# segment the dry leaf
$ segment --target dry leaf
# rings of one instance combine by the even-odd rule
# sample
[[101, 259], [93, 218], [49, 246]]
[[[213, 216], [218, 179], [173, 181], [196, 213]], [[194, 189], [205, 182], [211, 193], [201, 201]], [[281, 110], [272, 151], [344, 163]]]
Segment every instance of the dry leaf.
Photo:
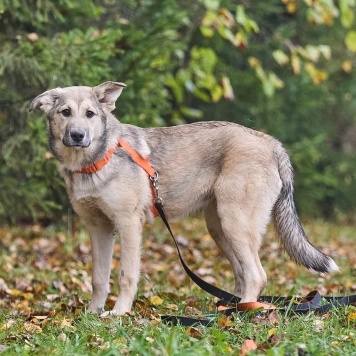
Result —
[[57, 338], [59, 341], [65, 342], [67, 340], [67, 336], [66, 334], [62, 332], [62, 333], [59, 334]]
[[158, 306], [163, 304], [163, 299], [162, 299], [158, 296], [152, 296], [150, 299], [151, 304], [155, 305], [153, 306]]
[[253, 340], [247, 339], [247, 341], [246, 339], [242, 345], [239, 355], [242, 356], [247, 355], [250, 351], [255, 350], [257, 349], [257, 345]]
[[347, 318], [347, 319], [352, 321], [356, 321], [356, 310], [354, 310], [349, 312], [348, 311]]
[[10, 328], [11, 328], [11, 326], [15, 324], [15, 320], [11, 319], [10, 318], [7, 322], [0, 327], [0, 330], [6, 330]]
[[26, 332], [31, 333], [40, 333], [42, 332], [42, 328], [39, 326], [33, 323], [27, 322], [23, 324], [25, 325], [23, 326], [26, 331]]
[[221, 327], [230, 327], [234, 325], [231, 319], [231, 316], [222, 315], [218, 320], [218, 325]]
[[277, 328], [271, 328], [273, 329], [269, 329], [268, 332], [268, 336], [270, 337], [274, 335], [276, 335], [277, 331]]
[[200, 339], [202, 336], [202, 334], [200, 330], [196, 328], [192, 327], [190, 327], [185, 330], [185, 334], [186, 334], [193, 337], [193, 338]]

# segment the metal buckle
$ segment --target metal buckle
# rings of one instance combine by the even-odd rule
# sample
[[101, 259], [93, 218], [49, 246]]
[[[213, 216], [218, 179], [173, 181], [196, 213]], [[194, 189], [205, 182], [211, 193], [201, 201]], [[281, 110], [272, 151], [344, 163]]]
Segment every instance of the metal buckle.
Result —
[[161, 197], [159, 196], [158, 183], [158, 173], [156, 170], [153, 176], [149, 176], [149, 178], [154, 189], [154, 193], [155, 193], [154, 199], [155, 203], [159, 203], [159, 204], [163, 205], [163, 201]]

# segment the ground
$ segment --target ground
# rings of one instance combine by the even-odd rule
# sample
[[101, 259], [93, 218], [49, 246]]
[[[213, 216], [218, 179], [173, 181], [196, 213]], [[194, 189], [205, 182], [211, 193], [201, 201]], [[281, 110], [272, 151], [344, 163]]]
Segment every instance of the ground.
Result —
[[[20, 354], [97, 355], [213, 355], [245, 355], [251, 347], [256, 349], [249, 354], [290, 355], [356, 355], [356, 306], [351, 306], [335, 309], [323, 315], [308, 314], [299, 316], [282, 312], [258, 313], [254, 312], [228, 317], [218, 316], [211, 327], [198, 326], [189, 328], [161, 323], [160, 315], [165, 314], [200, 316], [215, 310], [215, 299], [195, 286], [186, 275], [180, 264], [174, 245], [160, 220], [156, 220], [154, 224], [145, 228], [142, 255], [142, 272], [139, 289], [132, 313], [123, 317], [113, 317], [102, 319], [97, 316], [85, 313], [91, 290], [91, 264], [89, 239], [86, 231], [77, 224], [74, 233], [36, 225], [32, 226], [0, 229], [0, 351], [5, 355]], [[281, 248], [271, 227], [263, 243], [260, 256], [268, 276], [268, 286], [263, 294], [303, 296], [313, 290], [318, 290], [323, 296], [356, 294], [356, 227], [316, 221], [304, 223], [305, 229], [312, 242], [334, 258], [340, 267], [340, 273], [324, 276], [310, 272], [290, 261]], [[195, 218], [172, 223], [172, 227], [177, 237], [187, 264], [202, 278], [228, 291], [233, 290], [233, 278], [229, 265], [216, 248], [201, 219]], [[118, 242], [115, 249], [112, 278], [112, 292], [108, 298], [107, 309], [113, 306], [118, 290], [116, 282], [120, 251]]]

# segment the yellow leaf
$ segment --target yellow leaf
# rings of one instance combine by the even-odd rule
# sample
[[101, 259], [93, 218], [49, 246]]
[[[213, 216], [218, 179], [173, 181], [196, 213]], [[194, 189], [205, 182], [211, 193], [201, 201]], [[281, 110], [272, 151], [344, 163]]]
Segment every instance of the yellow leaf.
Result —
[[222, 316], [218, 321], [218, 325], [221, 327], [230, 327], [234, 325], [232, 321], [230, 316], [222, 315]]
[[71, 320], [67, 320], [64, 318], [61, 322], [60, 326], [63, 328], [68, 327], [74, 330], [76, 330], [76, 327], [72, 325], [72, 321]]
[[226, 350], [230, 355], [233, 351], [233, 350], [230, 346], [228, 346], [227, 345]]
[[[347, 61], [344, 61], [342, 65], [342, 70], [343, 68], [344, 72], [349, 73], [352, 71], [352, 62], [349, 60], [345, 60]], [[346, 285], [348, 287], [352, 287], [353, 283], [351, 282], [347, 282]]]
[[348, 32], [345, 37], [345, 43], [348, 49], [353, 52], [356, 52], [356, 31], [352, 30], [353, 31], [348, 31]]
[[163, 303], [163, 299], [162, 299], [158, 296], [152, 296], [150, 299], [151, 304], [155, 305], [156, 306], [162, 305]]
[[277, 331], [277, 328], [273, 328], [269, 330], [268, 329], [268, 334], [270, 337], [274, 335], [276, 335]]
[[347, 318], [350, 320], [354, 320], [352, 321], [356, 320], [356, 311], [350, 311], [347, 315]]
[[282, 66], [287, 64], [289, 61], [289, 57], [281, 50], [274, 50], [272, 54], [274, 59], [275, 59], [278, 64]]
[[293, 54], [291, 58], [291, 62], [292, 70], [293, 74], [298, 75], [300, 73], [300, 69], [301, 65], [300, 59], [297, 55]]
[[22, 295], [22, 292], [16, 289], [9, 289], [5, 292], [8, 294], [12, 296], [17, 297]]
[[297, 4], [295, 2], [291, 2], [289, 3], [288, 3], [286, 7], [287, 11], [289, 14], [293, 14], [297, 12], [298, 8], [297, 9]]
[[222, 86], [223, 90], [224, 98], [228, 100], [234, 100], [234, 94], [233, 89], [230, 82], [229, 78], [225, 76], [223, 76], [222, 79]]
[[261, 67], [261, 61], [259, 60], [255, 57], [249, 57], [248, 61], [251, 68], [255, 69], [259, 67]]

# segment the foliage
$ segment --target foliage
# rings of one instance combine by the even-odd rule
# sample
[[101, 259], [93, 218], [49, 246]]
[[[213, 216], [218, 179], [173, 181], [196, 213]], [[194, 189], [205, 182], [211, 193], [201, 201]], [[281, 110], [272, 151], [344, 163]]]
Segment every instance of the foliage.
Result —
[[[355, 307], [339, 308], [325, 314], [289, 315], [281, 312], [265, 314], [250, 313], [232, 318], [218, 318], [211, 328], [197, 327], [190, 328], [167, 326], [160, 321], [161, 314], [200, 316], [215, 310], [214, 299], [190, 282], [179, 262], [175, 248], [162, 223], [157, 221], [152, 228], [145, 230], [142, 259], [142, 277], [132, 313], [123, 317], [102, 319], [84, 313], [90, 296], [91, 273], [89, 239], [86, 233], [78, 231], [68, 238], [61, 232], [35, 225], [26, 229], [0, 230], [1, 247], [3, 252], [0, 257], [0, 349], [4, 355], [26, 354], [111, 355], [133, 354], [148, 355], [234, 355], [239, 353], [247, 338], [254, 340], [257, 354], [281, 355], [303, 353], [323, 355], [336, 354], [352, 354], [355, 347]], [[356, 262], [353, 245], [356, 231], [354, 227], [338, 227], [332, 224], [315, 223], [304, 226], [315, 244], [324, 247], [323, 252], [333, 255], [343, 274], [331, 275], [317, 275], [293, 264], [283, 252], [272, 233], [268, 233], [262, 249], [262, 263], [266, 270], [269, 282], [265, 293], [271, 295], [305, 295], [313, 289], [318, 289], [322, 295], [349, 295], [355, 293], [354, 267]], [[173, 226], [181, 244], [189, 244], [189, 248], [181, 248], [185, 259], [191, 268], [202, 278], [231, 292], [233, 280], [231, 269], [207, 233], [202, 222], [197, 219], [190, 219]], [[113, 289], [106, 306], [110, 308], [115, 303], [119, 248], [115, 246], [111, 284]]]
[[104, 1], [42, 0], [3, 0], [0, 6], [0, 161], [0, 222], [36, 220], [49, 221], [66, 213], [68, 206], [62, 182], [57, 173], [46, 143], [44, 118], [27, 112], [30, 100], [49, 88], [74, 85], [95, 85], [106, 80], [119, 80], [128, 84], [116, 110], [117, 117], [124, 122], [142, 126], [173, 125], [200, 119], [209, 120], [213, 119], [234, 121], [275, 135], [290, 149], [297, 174], [297, 200], [299, 208], [306, 215], [333, 216], [337, 213], [350, 214], [356, 210], [355, 194], [355, 145], [346, 133], [356, 125], [354, 117], [356, 88], [354, 69], [355, 37], [354, 0], [320, 0], [316, 1], [276, 0], [265, 2], [222, 0], [203, 0], [194, 2], [185, 0]]

